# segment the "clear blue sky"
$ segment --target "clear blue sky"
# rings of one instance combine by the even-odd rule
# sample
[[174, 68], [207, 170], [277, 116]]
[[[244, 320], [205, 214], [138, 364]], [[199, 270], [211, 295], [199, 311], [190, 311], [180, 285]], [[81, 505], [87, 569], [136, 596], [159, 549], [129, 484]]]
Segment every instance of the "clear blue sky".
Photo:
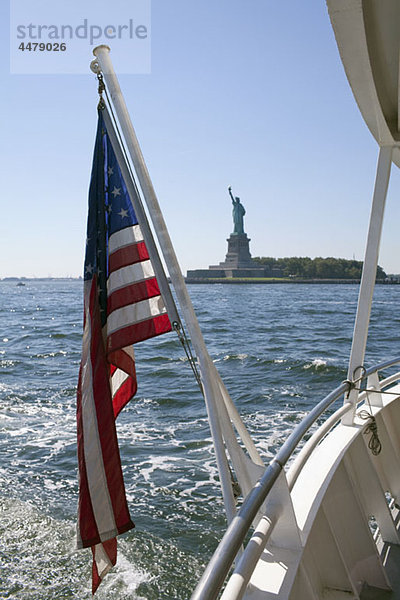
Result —
[[[291, 0], [152, 0], [152, 67], [149, 75], [121, 75], [120, 82], [183, 270], [206, 267], [224, 259], [227, 247], [226, 240], [232, 229], [231, 205], [227, 189], [230, 184], [246, 207], [245, 228], [251, 240], [252, 256], [332, 256], [362, 260], [378, 149], [359, 113], [342, 68], [324, 1], [298, 2]], [[5, 1], [1, 5], [1, 158], [2, 180], [0, 234], [1, 265], [0, 276], [79, 276], [82, 272], [86, 224], [87, 196], [96, 123], [97, 85], [88, 67], [87, 75], [11, 75], [9, 63], [9, 9]], [[399, 203], [400, 180], [397, 168], [393, 167], [380, 261], [386, 272], [400, 272]], [[87, 18], [95, 17], [97, 2], [71, 2]], [[110, 4], [110, 15], [126, 2], [114, 0]], [[88, 45], [87, 66], [92, 57]]]

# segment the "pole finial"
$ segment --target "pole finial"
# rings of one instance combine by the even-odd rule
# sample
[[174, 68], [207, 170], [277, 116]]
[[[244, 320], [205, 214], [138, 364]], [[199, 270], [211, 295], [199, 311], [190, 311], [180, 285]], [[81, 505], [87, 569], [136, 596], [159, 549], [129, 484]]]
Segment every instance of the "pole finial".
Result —
[[97, 57], [99, 49], [100, 50], [106, 50], [109, 52], [111, 51], [110, 47], [108, 45], [102, 44], [98, 46], [96, 46], [93, 50], [93, 55]]

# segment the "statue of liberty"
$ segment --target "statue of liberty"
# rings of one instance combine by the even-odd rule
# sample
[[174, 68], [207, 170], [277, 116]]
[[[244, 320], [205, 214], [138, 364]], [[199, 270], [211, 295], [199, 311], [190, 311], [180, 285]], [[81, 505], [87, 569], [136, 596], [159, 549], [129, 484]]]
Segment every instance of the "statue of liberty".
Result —
[[234, 228], [233, 234], [244, 234], [244, 227], [243, 218], [246, 212], [244, 207], [241, 203], [239, 197], [234, 197], [232, 194], [232, 190], [230, 186], [228, 189], [230, 196], [232, 200], [233, 208], [232, 212], [233, 216]]

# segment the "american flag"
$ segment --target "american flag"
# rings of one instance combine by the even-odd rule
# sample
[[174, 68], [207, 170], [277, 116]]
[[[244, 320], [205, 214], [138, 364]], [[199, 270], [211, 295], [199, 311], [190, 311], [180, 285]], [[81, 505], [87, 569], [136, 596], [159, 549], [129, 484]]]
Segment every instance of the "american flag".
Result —
[[137, 391], [133, 344], [171, 330], [171, 326], [143, 237], [142, 231], [137, 219], [100, 110], [89, 193], [89, 207], [84, 275], [84, 326], [81, 363], [79, 375], [77, 399], [78, 459], [79, 469], [78, 548], [91, 547], [93, 555], [93, 569], [92, 588], [93, 594], [104, 576], [116, 562], [116, 536], [134, 527], [127, 505], [115, 424], [115, 418]]

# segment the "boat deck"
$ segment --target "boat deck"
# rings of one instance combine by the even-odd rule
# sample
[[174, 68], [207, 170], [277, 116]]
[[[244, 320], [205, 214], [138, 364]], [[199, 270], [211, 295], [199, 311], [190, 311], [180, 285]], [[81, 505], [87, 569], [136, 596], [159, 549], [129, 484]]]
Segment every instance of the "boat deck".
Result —
[[389, 578], [394, 590], [396, 590], [387, 595], [387, 598], [391, 600], [400, 600], [400, 545], [388, 544], [387, 561], [387, 569]]
[[400, 545], [386, 543], [382, 545], [382, 555], [386, 557], [384, 561], [389, 580], [394, 591], [384, 591], [381, 589], [374, 588], [367, 585], [364, 588], [360, 596], [360, 600], [400, 600]]

